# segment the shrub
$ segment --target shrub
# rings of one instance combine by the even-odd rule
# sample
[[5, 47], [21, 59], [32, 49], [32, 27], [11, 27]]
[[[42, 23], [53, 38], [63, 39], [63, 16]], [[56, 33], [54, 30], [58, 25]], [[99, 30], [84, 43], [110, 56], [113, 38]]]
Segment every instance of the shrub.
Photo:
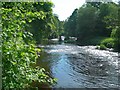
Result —
[[107, 47], [105, 45], [101, 44], [100, 47], [101, 50], [106, 50]]
[[107, 47], [108, 48], [113, 48], [114, 44], [114, 38], [107, 38], [103, 40], [102, 40], [101, 44]]

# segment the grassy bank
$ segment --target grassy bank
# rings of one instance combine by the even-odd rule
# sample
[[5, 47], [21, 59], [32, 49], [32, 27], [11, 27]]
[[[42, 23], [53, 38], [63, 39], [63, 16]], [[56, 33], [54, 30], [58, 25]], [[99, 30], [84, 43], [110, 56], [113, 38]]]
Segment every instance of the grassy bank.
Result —
[[92, 37], [94, 38], [90, 38], [80, 41], [76, 42], [80, 45], [97, 45], [98, 47], [98, 49], [104, 50], [108, 49], [115, 48], [115, 39], [114, 38], [106, 37]]

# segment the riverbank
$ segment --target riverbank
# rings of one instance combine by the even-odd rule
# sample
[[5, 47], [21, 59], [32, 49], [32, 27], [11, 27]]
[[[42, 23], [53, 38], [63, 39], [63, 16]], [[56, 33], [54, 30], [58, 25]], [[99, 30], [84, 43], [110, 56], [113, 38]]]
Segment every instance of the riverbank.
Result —
[[106, 37], [93, 37], [91, 38], [82, 40], [78, 39], [76, 40], [68, 39], [64, 39], [66, 40], [63, 42], [67, 43], [71, 43], [76, 44], [80, 46], [89, 46], [90, 45], [97, 46], [96, 49], [103, 50], [111, 51], [116, 52], [120, 52], [119, 50], [119, 46], [115, 44], [115, 39], [114, 38]]

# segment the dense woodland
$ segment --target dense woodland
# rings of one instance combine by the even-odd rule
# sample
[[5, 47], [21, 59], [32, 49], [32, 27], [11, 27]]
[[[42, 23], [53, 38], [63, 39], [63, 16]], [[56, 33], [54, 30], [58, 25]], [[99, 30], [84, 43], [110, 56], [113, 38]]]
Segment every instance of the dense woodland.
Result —
[[37, 48], [37, 44], [40, 44], [53, 38], [57, 38], [62, 35], [65, 35], [69, 40], [69, 37], [78, 37], [77, 42], [81, 45], [100, 45], [103, 49], [107, 47], [110, 48], [115, 48], [113, 49], [120, 52], [120, 48], [117, 46], [120, 46], [120, 26], [119, 17], [120, 19], [119, 10], [120, 12], [119, 4], [111, 3], [95, 3], [93, 2], [84, 4], [83, 6], [78, 9], [75, 9], [71, 16], [66, 20], [64, 21], [60, 21], [57, 15], [53, 13], [52, 9], [54, 5], [52, 2], [19, 2], [2, 2], [1, 15], [2, 13], [2, 34], [1, 32], [2, 38], [2, 62], [3, 66], [2, 79], [2, 84], [3, 88], [7, 89], [8, 88], [24, 88], [33, 87], [30, 85], [34, 82], [37, 82], [41, 84], [53, 85], [55, 83], [56, 79], [52, 78], [48, 73], [46, 73], [45, 69], [41, 67], [34, 67], [33, 63], [34, 65], [41, 51], [42, 50]]
[[119, 51], [120, 51], [120, 25], [119, 27], [120, 23], [119, 19], [120, 17], [120, 9], [119, 4], [118, 4], [111, 2], [88, 2], [81, 7], [79, 9], [75, 9], [71, 16], [66, 20], [64, 25], [65, 35], [67, 37], [71, 36], [72, 37], [76, 37], [78, 38], [77, 41], [80, 45], [100, 45], [100, 48], [103, 49], [110, 48], [114, 48], [114, 50]]

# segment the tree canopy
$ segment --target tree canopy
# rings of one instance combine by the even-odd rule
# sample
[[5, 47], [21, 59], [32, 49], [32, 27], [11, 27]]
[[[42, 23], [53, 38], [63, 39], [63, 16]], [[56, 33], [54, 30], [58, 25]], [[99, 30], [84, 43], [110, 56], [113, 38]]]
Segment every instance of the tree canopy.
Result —
[[[89, 44], [95, 45], [100, 44], [104, 39], [109, 38], [111, 38], [115, 40], [113, 40], [107, 43], [107, 44], [111, 44], [110, 46], [114, 48], [114, 49], [117, 48], [116, 50], [118, 50], [119, 40], [119, 35], [117, 34], [120, 34], [119, 31], [119, 23], [118, 25], [119, 19], [119, 4], [117, 4], [113, 2], [88, 2], [82, 6], [77, 10], [77, 9], [74, 10], [72, 14], [65, 22], [64, 29], [65, 29], [66, 37], [70, 37], [73, 36], [78, 38], [77, 41], [79, 44], [84, 45], [91, 45]], [[107, 48], [110, 45], [106, 45]], [[109, 40], [111, 39], [107, 39]]]
[[[49, 76], [43, 68], [39, 67], [32, 67], [31, 64], [35, 64], [38, 57], [37, 52], [40, 52], [41, 50], [37, 48], [36, 49], [35, 43], [36, 41], [32, 39], [34, 38], [37, 40], [37, 36], [45, 37], [45, 35], [47, 35], [51, 32], [52, 32], [53, 25], [52, 20], [53, 15], [52, 14], [52, 9], [53, 3], [51, 2], [7, 2], [2, 2], [1, 14], [2, 14], [2, 58], [3, 69], [2, 76], [2, 85], [4, 89], [15, 88], [29, 88], [31, 83], [36, 81], [40, 83], [51, 84], [53, 84], [55, 80]], [[39, 27], [39, 28], [34, 29], [34, 33], [29, 27], [35, 22], [38, 22], [40, 26]], [[48, 32], [48, 34], [45, 33]]]

